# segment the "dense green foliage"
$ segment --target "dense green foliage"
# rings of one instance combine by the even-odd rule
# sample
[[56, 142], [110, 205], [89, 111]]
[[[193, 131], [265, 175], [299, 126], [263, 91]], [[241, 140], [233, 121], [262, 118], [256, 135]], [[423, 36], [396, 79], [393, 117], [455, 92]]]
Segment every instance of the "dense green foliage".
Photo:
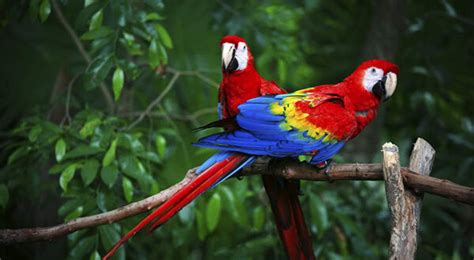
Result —
[[[108, 211], [158, 192], [181, 179], [188, 168], [198, 165], [214, 151], [191, 147], [190, 142], [210, 132], [194, 133], [191, 129], [216, 118], [215, 107], [220, 71], [219, 38], [227, 34], [239, 34], [248, 40], [261, 74], [290, 90], [322, 83], [338, 82], [355, 67], [367, 53], [366, 46], [378, 45], [368, 41], [374, 23], [372, 19], [382, 1], [248, 1], [74, 0], [2, 0], [0, 4], [0, 105], [1, 109], [0, 144], [0, 228], [15, 228], [53, 225], [80, 217]], [[428, 3], [406, 2], [398, 15], [403, 22], [398, 38], [376, 39], [382, 44], [387, 41], [398, 41], [391, 55], [401, 69], [399, 86], [394, 96], [385, 106], [383, 126], [377, 129], [378, 142], [392, 141], [400, 146], [404, 164], [417, 135], [426, 138], [438, 150], [433, 175], [474, 187], [471, 169], [474, 163], [474, 113], [469, 101], [474, 96], [472, 68], [474, 64], [474, 2], [441, 0]], [[230, 180], [204, 195], [180, 212], [178, 216], [149, 236], [139, 234], [117, 253], [116, 259], [144, 259], [285, 258], [259, 178], [250, 177], [240, 181]], [[387, 252], [389, 219], [383, 184], [371, 182], [315, 183], [303, 182], [301, 199], [312, 232], [316, 253], [321, 259], [358, 258], [386, 258]], [[474, 209], [427, 195], [423, 208], [418, 256], [424, 259], [465, 259], [474, 257]], [[143, 214], [116, 223], [74, 232], [63, 240], [32, 245], [15, 245], [0, 249], [0, 258], [44, 258], [97, 259], [142, 218]], [[381, 157], [368, 154], [377, 162]]]

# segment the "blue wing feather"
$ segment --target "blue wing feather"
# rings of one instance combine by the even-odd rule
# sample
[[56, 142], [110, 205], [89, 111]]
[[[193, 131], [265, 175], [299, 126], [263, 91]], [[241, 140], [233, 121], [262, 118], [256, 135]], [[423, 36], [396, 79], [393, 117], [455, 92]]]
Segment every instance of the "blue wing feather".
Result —
[[213, 163], [218, 159], [227, 154], [224, 152], [239, 152], [251, 155], [263, 155], [277, 157], [295, 157], [302, 155], [315, 154], [310, 161], [312, 163], [318, 163], [326, 160], [330, 158], [340, 150], [344, 145], [345, 141], [334, 142], [324, 141], [325, 135], [318, 139], [308, 136], [307, 133], [294, 129], [283, 128], [279, 125], [285, 122], [285, 116], [273, 114], [270, 110], [270, 105], [275, 102], [281, 103], [283, 98], [290, 97], [304, 97], [308, 94], [280, 94], [282, 95], [260, 97], [252, 99], [239, 106], [239, 113], [236, 118], [237, 122], [242, 129], [229, 132], [215, 134], [202, 138], [193, 145], [204, 147], [220, 149], [224, 155], [216, 155], [214, 159], [204, 163], [200, 168]]

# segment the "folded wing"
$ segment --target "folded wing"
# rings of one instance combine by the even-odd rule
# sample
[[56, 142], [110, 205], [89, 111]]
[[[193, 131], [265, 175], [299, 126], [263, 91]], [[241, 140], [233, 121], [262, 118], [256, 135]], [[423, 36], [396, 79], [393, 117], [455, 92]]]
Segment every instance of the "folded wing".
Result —
[[203, 147], [214, 148], [229, 151], [240, 152], [253, 155], [264, 155], [276, 157], [294, 157], [304, 155], [312, 156], [311, 162], [315, 163], [324, 161], [332, 157], [343, 146], [357, 126], [354, 114], [345, 107], [344, 99], [335, 94], [312, 92], [308, 89], [290, 94], [277, 95], [254, 98], [239, 106], [240, 113], [236, 116], [236, 121], [241, 128], [235, 131], [215, 134], [201, 139], [194, 145]]

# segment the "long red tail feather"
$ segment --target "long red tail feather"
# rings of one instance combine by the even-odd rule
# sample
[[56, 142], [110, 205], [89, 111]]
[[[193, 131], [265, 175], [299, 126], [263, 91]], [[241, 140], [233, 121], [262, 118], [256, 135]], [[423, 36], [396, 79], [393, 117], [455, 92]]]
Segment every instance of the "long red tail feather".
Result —
[[300, 203], [298, 198], [299, 188], [297, 183], [278, 177], [269, 175], [262, 175], [262, 180], [271, 204], [272, 210], [274, 214], [276, 225], [281, 239], [284, 245], [288, 258], [292, 260], [315, 259], [310, 233], [306, 225]]
[[234, 157], [232, 160], [223, 167], [216, 173], [214, 174], [201, 185], [194, 190], [172, 207], [172, 208], [168, 209], [167, 213], [161, 216], [157, 219], [153, 223], [150, 228], [150, 232], [154, 230], [160, 225], [167, 221], [167, 220], [173, 216], [178, 212], [185, 206], [210, 187], [220, 179], [235, 168], [236, 164], [242, 161], [241, 158]]
[[181, 209], [188, 204], [195, 198], [210, 187], [222, 177], [223, 177], [237, 167], [247, 156], [239, 154], [227, 158], [213, 165], [207, 169], [182, 189], [170, 197], [169, 199], [141, 221], [114, 245], [114, 247], [101, 259], [106, 260], [112, 256], [125, 242], [150, 223], [153, 222], [151, 229], [152, 230], [165, 222], [177, 213]]

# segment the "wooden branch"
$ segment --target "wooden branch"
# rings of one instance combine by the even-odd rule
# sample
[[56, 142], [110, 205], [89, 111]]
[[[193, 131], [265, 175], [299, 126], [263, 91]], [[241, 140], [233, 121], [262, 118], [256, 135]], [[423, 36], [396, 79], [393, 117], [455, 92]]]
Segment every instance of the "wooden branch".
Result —
[[406, 245], [406, 234], [408, 219], [408, 209], [405, 198], [405, 190], [401, 173], [399, 155], [397, 146], [391, 143], [384, 144], [382, 149], [383, 155], [383, 170], [385, 182], [385, 187], [388, 205], [391, 217], [391, 233], [389, 247], [389, 259], [393, 260], [398, 259], [407, 259], [403, 253]]
[[[417, 234], [419, 223], [423, 195], [412, 190], [406, 190], [403, 182], [399, 160], [398, 147], [390, 143], [383, 145], [384, 164], [383, 162], [384, 175], [386, 186], [387, 199], [391, 215], [391, 235], [389, 249], [389, 259], [415, 259], [415, 255], [417, 247]], [[409, 169], [415, 171], [419, 172], [420, 176], [426, 176], [430, 174], [434, 159], [435, 151], [429, 143], [419, 137], [411, 154]]]
[[[138, 214], [149, 210], [161, 204], [165, 201], [173, 194], [191, 181], [195, 177], [193, 169], [190, 169], [183, 180], [177, 184], [157, 194], [142, 200], [108, 212], [92, 216], [82, 217], [56, 226], [41, 228], [13, 229], [8, 229], [0, 230], [0, 244], [4, 244], [35, 241], [46, 240], [65, 235], [81, 229], [88, 228], [103, 224], [115, 222]], [[289, 179], [301, 179], [315, 181], [362, 180], [383, 180], [382, 164], [344, 164], [332, 165], [327, 174], [323, 174], [317, 171], [313, 166], [298, 162], [294, 160], [281, 160], [280, 164], [273, 173], [269, 173], [268, 168], [268, 159], [263, 158], [241, 172], [240, 176], [246, 176], [260, 174], [274, 174]], [[446, 180], [438, 179], [426, 176], [420, 176], [405, 168], [401, 168], [404, 183], [408, 187], [412, 188], [417, 192], [426, 192], [439, 195], [454, 200], [469, 204], [474, 206], [474, 188], [470, 188], [455, 184]]]
[[108, 212], [76, 219], [56, 226], [44, 228], [7, 229], [0, 230], [0, 244], [5, 244], [46, 240], [65, 235], [81, 229], [92, 227], [108, 223], [112, 223], [149, 210], [165, 202], [170, 197], [197, 176], [194, 173], [194, 169], [190, 169], [183, 180], [173, 186], [143, 200], [136, 202], [127, 205]]
[[[418, 193], [413, 190], [407, 190], [405, 193], [405, 198], [407, 209], [408, 209], [407, 214], [408, 228], [406, 231], [406, 244], [404, 247], [404, 255], [409, 259], [415, 259], [415, 255], [417, 247], [417, 234], [419, 226], [423, 196], [423, 193]], [[409, 165], [409, 170], [417, 173], [422, 176], [429, 176], [434, 162], [435, 152], [434, 148], [426, 141], [422, 138], [418, 138], [411, 153]]]

